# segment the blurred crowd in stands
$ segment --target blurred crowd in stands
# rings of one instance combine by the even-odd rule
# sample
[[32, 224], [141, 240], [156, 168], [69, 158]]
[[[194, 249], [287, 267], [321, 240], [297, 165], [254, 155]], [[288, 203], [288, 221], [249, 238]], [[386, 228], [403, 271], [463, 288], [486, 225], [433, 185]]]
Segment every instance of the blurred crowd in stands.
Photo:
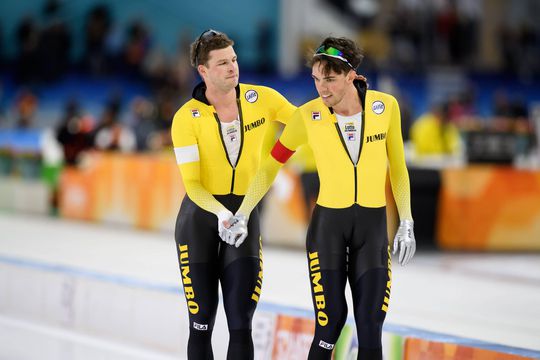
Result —
[[[34, 89], [40, 85], [54, 83], [70, 73], [83, 74], [91, 78], [127, 78], [142, 82], [148, 87], [150, 95], [135, 96], [127, 105], [120, 95], [111, 95], [103, 105], [101, 113], [90, 113], [76, 97], [66, 97], [62, 117], [56, 122], [55, 136], [63, 147], [65, 164], [72, 165], [78, 162], [80, 154], [89, 149], [132, 151], [149, 151], [165, 149], [171, 145], [169, 130], [175, 110], [189, 97], [196, 75], [189, 63], [189, 44], [195, 36], [188, 31], [179, 33], [178, 47], [174, 56], [167, 55], [156, 46], [149, 28], [142, 19], [135, 19], [123, 29], [117, 26], [107, 5], [95, 5], [85, 17], [82, 53], [77, 59], [73, 58], [74, 35], [60, 14], [65, 3], [58, 0], [47, 0], [43, 9], [35, 9], [36, 14], [20, 19], [16, 32], [16, 56], [13, 60], [1, 59], [4, 74], [11, 74], [18, 90], [12, 104], [4, 105], [14, 108], [12, 121], [7, 120], [5, 110], [0, 115], [0, 132], [9, 124], [11, 128], [26, 129], [35, 127], [35, 116], [40, 100]], [[359, 41], [367, 54], [361, 72], [410, 73], [417, 74], [434, 65], [450, 65], [471, 71], [478, 70], [482, 21], [486, 21], [481, 2], [477, 0], [441, 0], [437, 1], [405, 0], [396, 1], [394, 9], [381, 18], [375, 10], [377, 2], [359, 2], [373, 5], [350, 9], [352, 1], [328, 1], [359, 25]], [[478, 121], [474, 92], [468, 89], [432, 105], [430, 111], [414, 121], [404, 93], [400, 101], [403, 112], [404, 139], [411, 137], [419, 153], [453, 153], [458, 151], [460, 133], [485, 128], [496, 131], [516, 132], [530, 135], [529, 146], [533, 146], [533, 131], [526, 103], [503, 90], [493, 94], [492, 121]], [[540, 31], [525, 18], [523, 22], [501, 23], [497, 32], [498, 55], [502, 60], [498, 72], [537, 80], [540, 70]], [[267, 52], [262, 44], [253, 44], [254, 51]], [[267, 71], [273, 67], [265, 62], [259, 69]], [[268, 28], [263, 28], [259, 40], [269, 33]], [[434, 138], [441, 138], [440, 144], [433, 144]], [[427, 145], [416, 139], [430, 139]]]
[[18, 89], [13, 101], [13, 121], [3, 120], [0, 128], [5, 128], [4, 124], [11, 124], [14, 129], [31, 129], [37, 126], [35, 116], [40, 104], [36, 89], [41, 89], [62, 79], [66, 74], [75, 73], [94, 78], [127, 79], [144, 83], [150, 90], [150, 96], [138, 96], [130, 101], [128, 111], [123, 111], [124, 101], [119, 95], [112, 94], [103, 106], [101, 114], [92, 114], [82, 107], [81, 101], [66, 94], [63, 115], [57, 122], [56, 137], [63, 146], [66, 164], [75, 164], [80, 153], [89, 149], [131, 151], [159, 150], [170, 145], [169, 129], [175, 111], [188, 97], [195, 77], [189, 63], [189, 46], [191, 35], [181, 34], [176, 55], [169, 58], [152, 46], [152, 37], [143, 20], [135, 19], [124, 29], [118, 29], [114, 24], [110, 10], [106, 5], [96, 5], [87, 14], [84, 27], [84, 43], [83, 52], [78, 60], [72, 58], [73, 35], [60, 15], [64, 3], [56, 0], [48, 0], [38, 16], [28, 16], [21, 19], [16, 31], [17, 53], [13, 62], [3, 61], [4, 72], [10, 74]]
[[[424, 71], [431, 66], [444, 65], [460, 66], [469, 69], [476, 69], [485, 65], [481, 55], [482, 45], [496, 47], [486, 52], [495, 52], [492, 57], [501, 59], [495, 67], [507, 73], [526, 77], [540, 74], [540, 63], [536, 60], [540, 55], [540, 29], [536, 19], [540, 13], [540, 4], [534, 0], [520, 0], [516, 2], [501, 2], [478, 0], [396, 0], [390, 1], [368, 0], [357, 1], [349, 0], [324, 0], [337, 10], [349, 26], [356, 28], [359, 33], [359, 40], [368, 55], [366, 59], [374, 69], [386, 68], [391, 70], [417, 72]], [[482, 44], [487, 35], [495, 44]]]

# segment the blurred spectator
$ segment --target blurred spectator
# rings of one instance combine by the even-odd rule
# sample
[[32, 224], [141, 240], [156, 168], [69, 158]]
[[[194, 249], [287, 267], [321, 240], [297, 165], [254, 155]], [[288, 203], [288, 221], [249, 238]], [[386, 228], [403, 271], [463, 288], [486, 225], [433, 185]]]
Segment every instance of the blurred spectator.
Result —
[[465, 90], [459, 93], [448, 101], [448, 112], [449, 120], [453, 123], [460, 127], [464, 123], [475, 117], [477, 112], [475, 106], [475, 91], [470, 87]]
[[127, 30], [127, 37], [123, 51], [123, 60], [128, 74], [138, 76], [142, 75], [143, 64], [150, 48], [150, 37], [146, 26], [142, 20], [134, 20], [129, 26]]
[[147, 57], [145, 64], [145, 73], [149, 81], [153, 91], [157, 94], [158, 99], [169, 98], [176, 104], [173, 106], [178, 106], [184, 102], [191, 94], [191, 90], [195, 79], [193, 69], [190, 64], [189, 53], [189, 48], [191, 40], [191, 35], [185, 31], [180, 34], [178, 49], [172, 59], [168, 58], [164, 52], [158, 49], [151, 52]]
[[136, 139], [134, 133], [129, 127], [122, 124], [118, 119], [120, 107], [120, 102], [116, 99], [112, 99], [107, 105], [100, 122], [94, 131], [93, 142], [94, 147], [99, 150], [129, 152], [134, 151], [136, 147]]
[[63, 148], [64, 158], [66, 165], [75, 165], [79, 162], [81, 153], [87, 150], [91, 147], [91, 139], [90, 137], [93, 125], [92, 121], [88, 118], [82, 117], [80, 111], [79, 106], [76, 101], [71, 100], [66, 104], [65, 113], [56, 133], [56, 138]]
[[540, 56], [540, 27], [538, 24], [538, 16], [540, 9], [540, 5], [538, 1], [534, 0], [523, 0], [519, 2], [519, 7], [511, 3], [504, 3], [503, 8], [504, 16], [500, 26], [498, 35], [499, 49], [503, 62], [503, 68], [505, 72], [519, 76], [523, 79], [530, 80], [540, 74], [540, 63], [537, 61]]
[[16, 59], [17, 75], [16, 77], [19, 82], [24, 83], [32, 82], [38, 80], [38, 71], [40, 67], [38, 52], [38, 48], [40, 37], [39, 29], [35, 21], [32, 17], [28, 16], [23, 18], [17, 27], [16, 34], [17, 54]]
[[7, 122], [4, 105], [4, 84], [1, 78], [0, 81], [0, 130], [5, 127], [7, 126]]
[[33, 122], [33, 118], [37, 109], [38, 103], [38, 99], [31, 91], [27, 89], [23, 89], [20, 93], [16, 98], [15, 102], [15, 106], [17, 114], [17, 119], [15, 125], [17, 129], [29, 129], [34, 126]]
[[494, 93], [493, 99], [492, 112], [495, 117], [516, 118], [528, 118], [529, 116], [527, 107], [524, 100], [518, 97], [509, 98], [507, 92], [503, 90], [499, 90]]
[[4, 68], [5, 63], [4, 54], [4, 45], [3, 30], [2, 23], [0, 23], [0, 70], [3, 70]]
[[89, 12], [85, 27], [85, 52], [83, 56], [83, 62], [84, 68], [88, 70], [91, 75], [101, 75], [107, 73], [110, 69], [110, 61], [106, 46], [107, 37], [111, 28], [111, 18], [109, 8], [105, 5], [96, 5]]
[[527, 106], [524, 100], [519, 97], [509, 98], [505, 91], [500, 90], [494, 95], [493, 102], [493, 117], [490, 122], [489, 130], [497, 132], [511, 133], [516, 135], [516, 153], [525, 154], [533, 148], [537, 142]]
[[404, 71], [419, 71], [419, 64], [425, 66], [428, 60], [430, 50], [429, 45], [434, 41], [429, 41], [429, 37], [433, 37], [434, 32], [432, 30], [433, 25], [429, 24], [429, 20], [433, 21], [433, 5], [419, 0], [400, 0], [390, 18], [389, 33], [392, 39], [393, 53], [390, 60], [393, 66]]
[[456, 63], [459, 59], [459, 40], [458, 26], [459, 16], [457, 6], [455, 0], [448, 0], [443, 3], [436, 16], [436, 32], [438, 36], [438, 40], [437, 42], [441, 47], [438, 59], [445, 63]]
[[399, 0], [390, 20], [389, 32], [392, 36], [394, 57], [390, 59], [395, 67], [402, 71], [417, 71], [429, 65], [436, 64], [446, 64], [474, 66], [476, 59], [475, 55], [478, 51], [478, 40], [482, 10], [482, 0], [443, 0], [435, 1], [413, 0]]
[[460, 135], [456, 126], [449, 121], [449, 108], [447, 103], [439, 106], [435, 106], [429, 113], [425, 114], [415, 121], [411, 128], [410, 135], [416, 154], [421, 156], [428, 155], [457, 155], [460, 149]]
[[258, 23], [256, 35], [257, 67], [256, 71], [262, 74], [266, 74], [272, 71], [272, 57], [273, 52], [271, 48], [273, 34], [271, 25], [267, 20], [263, 20]]
[[459, 28], [459, 56], [462, 64], [472, 66], [475, 64], [478, 51], [479, 35], [482, 13], [482, 0], [457, 0], [457, 4], [459, 12], [459, 20], [458, 24]]
[[61, 3], [57, 0], [50, 0], [45, 4], [44, 13], [46, 20], [46, 25], [42, 32], [38, 47], [40, 60], [42, 68], [41, 71], [41, 80], [48, 81], [52, 81], [57, 80], [69, 70], [70, 62], [71, 36], [64, 21], [60, 18], [59, 14]]
[[154, 150], [155, 141], [154, 139], [157, 128], [155, 122], [156, 112], [154, 104], [148, 99], [141, 97], [137, 97], [132, 102], [130, 108], [131, 112], [128, 116], [128, 124], [133, 129], [136, 140], [136, 150], [141, 151]]
[[154, 48], [146, 57], [144, 64], [144, 72], [145, 76], [148, 80], [149, 84], [154, 91], [158, 92], [162, 89], [167, 88], [175, 88], [175, 77], [171, 74], [173, 70], [168, 61], [166, 54], [160, 48]]
[[375, 0], [326, 0], [327, 3], [340, 11], [342, 16], [347, 19], [351, 20], [351, 24], [356, 24], [356, 26], [369, 26], [379, 12], [380, 10], [380, 6], [379, 1]]
[[162, 92], [157, 98], [157, 108], [156, 131], [154, 138], [153, 136], [152, 148], [155, 149], [168, 147], [172, 145], [172, 140], [170, 134], [170, 130], [175, 112], [179, 108], [178, 99], [173, 96], [174, 94], [167, 92]]
[[172, 78], [175, 79], [178, 92], [177, 97], [178, 95], [177, 103], [180, 104], [184, 103], [191, 95], [191, 90], [195, 81], [195, 73], [190, 65], [189, 50], [193, 35], [187, 31], [183, 31], [180, 36], [179, 44], [176, 55], [173, 60], [172, 65]]
[[493, 98], [493, 106], [492, 113], [493, 111], [493, 116], [498, 117], [512, 117], [512, 110], [510, 102], [506, 92], [502, 90], [495, 91]]

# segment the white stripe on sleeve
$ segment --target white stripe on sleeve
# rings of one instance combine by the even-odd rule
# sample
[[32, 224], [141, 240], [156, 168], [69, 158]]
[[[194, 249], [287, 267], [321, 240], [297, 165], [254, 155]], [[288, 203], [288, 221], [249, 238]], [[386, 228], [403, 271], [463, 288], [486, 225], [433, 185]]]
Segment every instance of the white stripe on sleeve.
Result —
[[182, 147], [175, 147], [174, 149], [177, 162], [178, 165], [182, 164], [199, 161], [199, 152], [197, 144], [193, 144], [195, 145], [191, 145]]

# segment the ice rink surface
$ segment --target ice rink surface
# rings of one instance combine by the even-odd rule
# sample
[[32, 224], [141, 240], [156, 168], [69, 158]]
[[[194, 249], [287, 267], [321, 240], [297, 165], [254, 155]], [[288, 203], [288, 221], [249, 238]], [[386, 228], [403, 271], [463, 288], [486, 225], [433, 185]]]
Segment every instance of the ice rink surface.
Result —
[[[385, 325], [390, 330], [402, 327], [428, 331], [518, 348], [540, 351], [540, 254], [507, 254], [419, 252], [408, 266], [400, 267], [394, 257], [391, 303]], [[144, 232], [110, 224], [100, 225], [35, 216], [0, 213], [0, 262], [32, 267], [55, 267], [85, 274], [141, 283], [159, 288], [180, 288], [180, 276], [177, 263], [175, 245], [172, 233]], [[101, 340], [58, 329], [52, 329], [31, 322], [2, 316], [0, 311], [0, 346], [10, 346], [21, 355], [14, 353], [13, 358], [39, 358], [44, 346], [61, 347], [71, 342], [79, 345], [69, 347], [71, 355], [80, 352], [76, 359], [169, 359], [172, 357]], [[312, 307], [308, 278], [307, 263], [303, 251], [266, 246], [264, 250], [264, 284], [260, 304], [262, 308], [275, 306], [310, 312]]]

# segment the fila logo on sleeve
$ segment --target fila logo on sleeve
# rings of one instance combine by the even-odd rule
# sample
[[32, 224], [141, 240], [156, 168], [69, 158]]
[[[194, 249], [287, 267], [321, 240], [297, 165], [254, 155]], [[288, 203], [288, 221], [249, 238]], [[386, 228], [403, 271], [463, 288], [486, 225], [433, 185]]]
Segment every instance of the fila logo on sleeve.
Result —
[[208, 329], [208, 325], [206, 324], [199, 324], [195, 322], [193, 322], [193, 328], [200, 331], [207, 331]]
[[332, 350], [334, 348], [334, 344], [331, 344], [326, 342], [322, 340], [319, 341], [319, 346], [323, 348], [328, 350]]

